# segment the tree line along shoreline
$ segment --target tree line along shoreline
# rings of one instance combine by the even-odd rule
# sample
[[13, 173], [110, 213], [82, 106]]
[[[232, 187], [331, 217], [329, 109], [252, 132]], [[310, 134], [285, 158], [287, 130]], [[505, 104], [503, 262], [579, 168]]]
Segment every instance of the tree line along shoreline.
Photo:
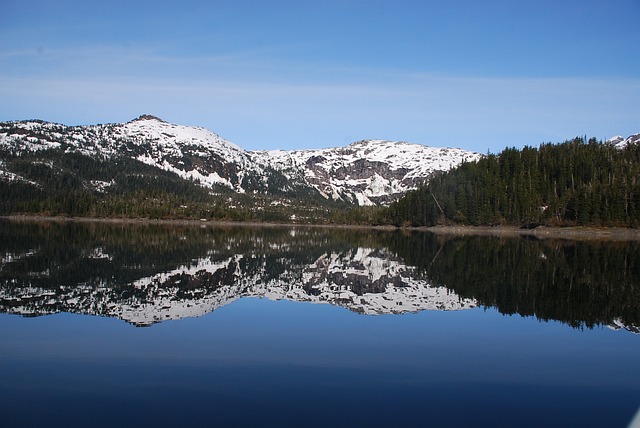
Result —
[[506, 238], [529, 237], [537, 239], [596, 240], [609, 241], [640, 241], [640, 229], [615, 227], [584, 227], [580, 226], [566, 227], [557, 227], [541, 226], [533, 229], [529, 229], [513, 226], [470, 226], [454, 225], [422, 226], [418, 227], [406, 226], [360, 224], [330, 224], [271, 222], [251, 222], [201, 219], [187, 219], [88, 217], [53, 216], [41, 215], [7, 215], [0, 216], [0, 220], [15, 223], [96, 223], [119, 225], [130, 225], [180, 227], [203, 227], [226, 228], [246, 227], [251, 228], [311, 228], [373, 230], [404, 233], [422, 232], [445, 236], [482, 236], [496, 238]]
[[[622, 148], [585, 137], [578, 137], [558, 144], [545, 143], [538, 147], [508, 148], [497, 154], [489, 154], [476, 161], [463, 163], [450, 171], [435, 174], [421, 187], [408, 193], [386, 207], [360, 207], [329, 200], [309, 199], [303, 195], [275, 198], [257, 194], [235, 194], [227, 189], [208, 190], [165, 171], [158, 171], [131, 161], [116, 163], [111, 168], [99, 160], [85, 158], [73, 153], [65, 154], [52, 151], [4, 160], [33, 183], [0, 180], [0, 215], [108, 219], [140, 219], [177, 221], [285, 224], [350, 225], [398, 228], [434, 228], [489, 227], [494, 234], [516, 229], [518, 234], [543, 234], [554, 228], [566, 231], [584, 229], [580, 234], [605, 234], [599, 230], [615, 228], [635, 230], [640, 228], [640, 144], [630, 144]], [[113, 176], [104, 190], [87, 189], [86, 183]]]

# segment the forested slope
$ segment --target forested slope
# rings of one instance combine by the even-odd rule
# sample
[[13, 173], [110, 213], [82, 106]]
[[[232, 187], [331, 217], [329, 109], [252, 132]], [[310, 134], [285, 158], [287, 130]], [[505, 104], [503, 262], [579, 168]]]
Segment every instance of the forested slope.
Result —
[[190, 180], [186, 180], [172, 172], [163, 170], [123, 156], [117, 156], [109, 158], [88, 156], [75, 152], [65, 152], [58, 149], [51, 149], [14, 155], [5, 153], [0, 161], [5, 169], [4, 176], [0, 173], [0, 215], [33, 214], [39, 215], [126, 218], [207, 219], [217, 220], [287, 222], [294, 219], [298, 222], [321, 222], [330, 216], [328, 212], [338, 209], [339, 204], [326, 201], [320, 196], [302, 194], [299, 198], [284, 195], [238, 194], [222, 185], [207, 189]]
[[508, 148], [497, 154], [490, 154], [475, 162], [464, 163], [451, 171], [434, 175], [426, 186], [408, 193], [382, 213], [382, 221], [398, 225], [429, 226], [441, 224], [488, 225], [513, 225], [531, 227], [540, 224], [556, 226], [583, 225], [640, 227], [640, 144], [630, 144], [620, 147], [584, 137], [557, 144], [543, 144], [539, 147]]

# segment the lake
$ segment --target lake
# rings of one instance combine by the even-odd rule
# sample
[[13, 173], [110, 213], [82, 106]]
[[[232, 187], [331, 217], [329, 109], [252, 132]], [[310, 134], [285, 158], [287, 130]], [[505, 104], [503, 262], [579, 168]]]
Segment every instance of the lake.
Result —
[[165, 225], [44, 222], [0, 222], [0, 412], [3, 426], [359, 426], [626, 427], [640, 406], [640, 243], [517, 238], [445, 236], [416, 232], [289, 227], [171, 226]]

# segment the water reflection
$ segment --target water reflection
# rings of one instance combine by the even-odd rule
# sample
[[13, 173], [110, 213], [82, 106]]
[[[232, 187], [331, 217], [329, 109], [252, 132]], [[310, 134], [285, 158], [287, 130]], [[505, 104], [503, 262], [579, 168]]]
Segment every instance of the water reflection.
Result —
[[414, 234], [411, 239], [395, 241], [389, 246], [409, 264], [415, 266], [435, 285], [443, 285], [461, 296], [474, 299], [481, 305], [495, 307], [502, 313], [536, 317], [543, 320], [558, 320], [575, 327], [591, 327], [601, 324], [615, 328], [623, 328], [638, 333], [640, 324], [640, 242], [542, 240], [527, 238], [502, 239], [485, 237], [437, 238], [432, 235]]
[[112, 225], [92, 223], [14, 223], [2, 221], [0, 225], [0, 312], [32, 316], [68, 312], [116, 317], [138, 326], [147, 326], [161, 321], [203, 315], [245, 296], [338, 305], [363, 314], [396, 314], [426, 310], [461, 310], [481, 305], [496, 307], [500, 312], [562, 321], [574, 327], [590, 327], [601, 324], [637, 332], [640, 324], [640, 248], [637, 243], [605, 243], [471, 237], [444, 237], [423, 233], [406, 234], [377, 231], [238, 227], [214, 228], [138, 225]]

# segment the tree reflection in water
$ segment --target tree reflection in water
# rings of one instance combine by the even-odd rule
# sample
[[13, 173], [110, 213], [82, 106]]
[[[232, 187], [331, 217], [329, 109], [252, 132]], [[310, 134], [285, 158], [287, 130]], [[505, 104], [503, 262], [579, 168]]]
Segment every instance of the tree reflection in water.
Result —
[[497, 308], [500, 312], [560, 321], [579, 328], [605, 325], [637, 332], [640, 321], [640, 245], [636, 242], [585, 242], [515, 238], [465, 237], [444, 237], [422, 232], [408, 233], [369, 230], [269, 227], [208, 227], [123, 224], [40, 222], [36, 223], [0, 221], [0, 311], [31, 316], [67, 312], [113, 316], [143, 327], [164, 320], [203, 315], [244, 296], [335, 304], [363, 314], [394, 314], [427, 310], [459, 310], [483, 305]]

